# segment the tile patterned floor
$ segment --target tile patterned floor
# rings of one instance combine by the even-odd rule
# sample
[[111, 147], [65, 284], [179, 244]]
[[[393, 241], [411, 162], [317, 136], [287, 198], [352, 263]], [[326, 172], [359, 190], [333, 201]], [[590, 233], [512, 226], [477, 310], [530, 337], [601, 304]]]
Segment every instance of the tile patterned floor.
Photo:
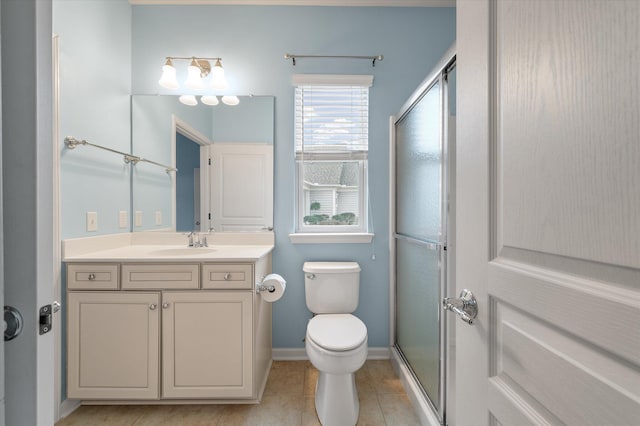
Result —
[[[261, 404], [255, 405], [182, 405], [160, 406], [82, 406], [70, 415], [58, 422], [55, 426], [89, 426], [98, 425], [121, 426], [139, 426], [162, 425], [175, 426], [244, 425], [277, 426], [294, 425], [309, 426], [320, 425], [314, 406], [315, 385], [317, 380], [318, 372], [308, 361], [274, 361]], [[419, 425], [420, 423], [398, 378], [388, 360], [369, 360], [356, 374], [356, 381], [360, 402], [360, 413], [358, 425], [378, 426], [387, 425]]]

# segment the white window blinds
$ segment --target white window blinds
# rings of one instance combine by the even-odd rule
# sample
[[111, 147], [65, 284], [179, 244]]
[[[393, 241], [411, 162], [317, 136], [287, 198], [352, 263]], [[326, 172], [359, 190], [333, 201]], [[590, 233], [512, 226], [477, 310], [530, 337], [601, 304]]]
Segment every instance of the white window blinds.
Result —
[[366, 153], [368, 145], [369, 88], [374, 80], [372, 76], [299, 76], [294, 76], [295, 92], [295, 133], [296, 151], [297, 155], [317, 153]]

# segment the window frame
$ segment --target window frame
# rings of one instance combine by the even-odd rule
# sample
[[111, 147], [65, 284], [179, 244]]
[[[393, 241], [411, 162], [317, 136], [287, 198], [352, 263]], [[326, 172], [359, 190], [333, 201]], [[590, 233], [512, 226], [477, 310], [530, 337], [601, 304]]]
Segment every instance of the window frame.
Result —
[[[306, 237], [319, 236], [325, 242], [339, 242], [341, 236], [356, 237], [344, 242], [369, 242], [373, 235], [368, 234], [369, 224], [368, 156], [368, 136], [370, 112], [367, 107], [367, 149], [356, 151], [334, 151], [322, 152], [315, 149], [311, 152], [298, 151], [297, 133], [294, 140], [295, 174], [296, 195], [294, 212], [295, 216], [295, 232], [291, 234], [292, 240], [297, 239], [293, 236], [304, 236], [293, 242], [309, 242]], [[304, 167], [305, 162], [354, 162], [358, 164], [358, 225], [310, 225], [304, 223], [306, 207], [305, 200]], [[367, 88], [367, 105], [369, 98], [369, 91], [373, 83], [373, 76], [367, 75], [311, 75], [299, 74], [293, 76], [294, 94], [294, 129], [298, 128], [299, 118], [297, 110], [298, 106], [295, 92], [299, 86], [339, 86], [350, 87], [358, 86]], [[363, 241], [358, 236], [365, 236]]]

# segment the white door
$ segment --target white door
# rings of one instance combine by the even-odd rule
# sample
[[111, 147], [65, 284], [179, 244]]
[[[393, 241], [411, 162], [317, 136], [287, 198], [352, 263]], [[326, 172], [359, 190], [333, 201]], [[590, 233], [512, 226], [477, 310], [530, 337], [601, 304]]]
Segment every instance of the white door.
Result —
[[211, 167], [211, 223], [215, 231], [257, 231], [270, 229], [273, 225], [273, 185], [272, 181], [273, 167], [273, 145], [269, 144], [235, 143], [214, 143], [211, 147], [212, 162]]
[[0, 418], [0, 424], [15, 425], [51, 425], [54, 421], [54, 373], [54, 334], [50, 329], [44, 334], [40, 334], [39, 307], [52, 304], [54, 285], [53, 196], [52, 89], [52, 14], [50, 1], [23, 0], [4, 2], [0, 5], [2, 18], [2, 187], [4, 303], [15, 307], [20, 311], [24, 320], [22, 333], [13, 340], [4, 343], [4, 419]]
[[474, 326], [456, 320], [456, 425], [505, 424], [639, 425], [640, 410], [640, 1], [584, 0], [459, 0], [457, 4], [458, 87], [457, 154], [457, 292], [466, 287], [475, 294], [480, 312]]

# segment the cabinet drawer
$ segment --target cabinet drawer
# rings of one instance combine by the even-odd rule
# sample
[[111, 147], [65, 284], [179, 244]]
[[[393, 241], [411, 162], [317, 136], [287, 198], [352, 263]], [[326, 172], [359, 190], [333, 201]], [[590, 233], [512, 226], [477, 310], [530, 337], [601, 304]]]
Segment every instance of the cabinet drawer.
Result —
[[67, 288], [71, 290], [118, 290], [118, 264], [67, 264]]
[[122, 289], [195, 289], [199, 288], [199, 264], [122, 264]]
[[253, 278], [253, 269], [251, 264], [203, 264], [203, 289], [250, 289], [254, 287]]

